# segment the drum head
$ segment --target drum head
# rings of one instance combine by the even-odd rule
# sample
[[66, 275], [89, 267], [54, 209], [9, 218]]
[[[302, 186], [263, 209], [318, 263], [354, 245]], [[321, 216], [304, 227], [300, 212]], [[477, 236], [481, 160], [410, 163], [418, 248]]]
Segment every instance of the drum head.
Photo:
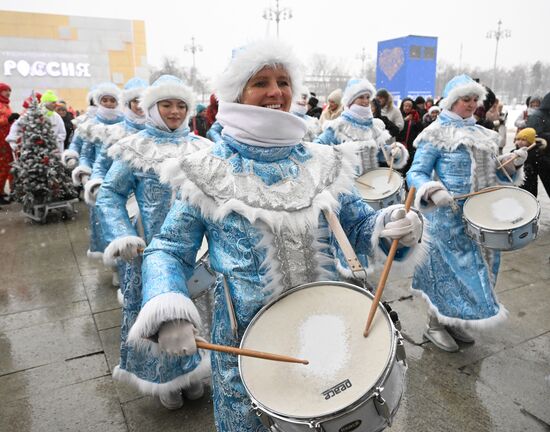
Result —
[[377, 383], [390, 363], [394, 338], [389, 318], [381, 305], [378, 310], [368, 338], [363, 337], [363, 332], [373, 296], [351, 285], [326, 282], [317, 282], [298, 289], [271, 304], [257, 315], [248, 328], [242, 340], [241, 347], [287, 355], [308, 360], [310, 365], [286, 363], [243, 357], [239, 357], [241, 377], [249, 393], [260, 405], [273, 413], [292, 418], [316, 418], [342, 410], [359, 400]]
[[378, 168], [369, 171], [357, 178], [355, 185], [364, 199], [369, 200], [377, 200], [385, 198], [397, 192], [403, 186], [403, 179], [400, 173], [394, 170], [390, 178], [389, 179], [390, 168]]
[[504, 187], [504, 188], [470, 197], [466, 200], [463, 210], [466, 219], [479, 227], [492, 230], [508, 230], [523, 226], [536, 218], [539, 212], [539, 205], [537, 199], [530, 193], [522, 189], [514, 187]]

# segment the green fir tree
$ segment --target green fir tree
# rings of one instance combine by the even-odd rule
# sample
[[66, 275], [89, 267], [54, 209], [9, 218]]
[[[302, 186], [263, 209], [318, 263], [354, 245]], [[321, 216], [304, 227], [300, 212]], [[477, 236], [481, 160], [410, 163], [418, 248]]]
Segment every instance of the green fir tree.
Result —
[[69, 200], [77, 197], [78, 194], [73, 185], [69, 173], [61, 163], [59, 151], [51, 123], [47, 118], [38, 104], [37, 100], [34, 96], [30, 106], [20, 120], [22, 135], [21, 153], [19, 157], [12, 165], [12, 171], [15, 181], [14, 196], [17, 201], [23, 204], [23, 212], [33, 214], [33, 206], [59, 201]]

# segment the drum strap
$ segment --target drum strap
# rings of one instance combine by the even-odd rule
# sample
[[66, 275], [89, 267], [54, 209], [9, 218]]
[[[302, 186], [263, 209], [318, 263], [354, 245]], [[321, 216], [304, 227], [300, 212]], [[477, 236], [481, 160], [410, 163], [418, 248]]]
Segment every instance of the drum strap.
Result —
[[223, 284], [226, 303], [228, 309], [229, 319], [233, 337], [237, 340], [238, 334], [238, 326], [235, 312], [230, 292], [228, 284], [225, 275], [223, 275]]
[[[357, 272], [364, 272], [366, 281], [366, 271], [359, 260], [340, 223], [338, 218], [335, 213], [329, 210], [323, 210], [323, 213], [345, 257], [350, 269], [354, 274]], [[363, 280], [363, 275], [359, 278]]]

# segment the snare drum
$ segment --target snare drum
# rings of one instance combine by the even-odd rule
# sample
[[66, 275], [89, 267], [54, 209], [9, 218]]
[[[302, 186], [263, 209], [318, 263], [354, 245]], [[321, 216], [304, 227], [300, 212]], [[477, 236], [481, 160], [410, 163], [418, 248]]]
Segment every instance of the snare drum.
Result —
[[[391, 205], [402, 203], [404, 198], [404, 180], [400, 173], [389, 168], [377, 168], [367, 172], [356, 179], [355, 185], [358, 190], [365, 201], [375, 210], [383, 209]], [[393, 172], [390, 179], [389, 176], [390, 170]]]
[[203, 241], [197, 255], [198, 256], [192, 277], [187, 282], [187, 286], [191, 299], [195, 300], [205, 294], [209, 290], [215, 286], [216, 278], [215, 272], [211, 269], [208, 256], [208, 246], [207, 239], [203, 237]]
[[313, 428], [327, 432], [351, 431], [356, 429], [367, 432], [379, 431], [390, 425], [400, 403], [404, 387], [405, 357], [403, 341], [383, 306], [379, 305], [368, 339], [362, 335], [373, 297], [369, 292], [354, 285], [341, 282], [314, 282], [289, 290], [260, 310], [246, 330], [241, 343], [241, 347], [283, 354], [308, 360], [308, 365], [275, 362], [248, 357], [239, 357], [239, 371], [247, 393], [252, 401], [252, 405], [266, 426], [279, 431], [309, 431]]
[[466, 233], [475, 241], [486, 248], [501, 250], [515, 250], [524, 247], [537, 237], [540, 210], [540, 206], [536, 198], [530, 193], [522, 189], [511, 186], [507, 186], [500, 189], [469, 197], [464, 203], [463, 212], [463, 218], [466, 224]]

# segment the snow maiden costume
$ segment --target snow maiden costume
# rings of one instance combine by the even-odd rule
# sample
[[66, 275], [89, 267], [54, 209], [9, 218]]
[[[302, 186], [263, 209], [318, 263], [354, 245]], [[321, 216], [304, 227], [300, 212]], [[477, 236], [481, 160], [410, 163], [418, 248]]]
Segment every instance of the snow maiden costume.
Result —
[[402, 144], [396, 143], [389, 145], [391, 138], [380, 119], [373, 118], [370, 106], [364, 107], [353, 103], [359, 96], [366, 95], [374, 98], [375, 90], [372, 84], [367, 79], [350, 79], [347, 84], [342, 99], [344, 107], [344, 113], [334, 120], [328, 121], [323, 125], [324, 132], [313, 141], [316, 143], [332, 145], [348, 142], [353, 142], [362, 159], [362, 165], [359, 171], [360, 175], [379, 166], [379, 164], [390, 160], [390, 151], [394, 156], [393, 168], [397, 169], [402, 168], [408, 160], [408, 152]]
[[87, 100], [89, 104], [87, 111], [76, 118], [72, 121], [75, 128], [75, 131], [71, 142], [68, 149], [65, 150], [62, 154], [62, 163], [66, 165], [69, 169], [73, 169], [78, 165], [78, 161], [83, 143], [88, 131], [88, 127], [92, 124], [97, 112], [97, 106], [95, 105], [94, 98], [96, 86], [92, 86], [87, 95]]
[[[79, 165], [72, 172], [72, 178], [75, 186], [85, 185], [92, 173], [92, 167], [101, 150], [105, 136], [103, 132], [103, 128], [98, 126], [115, 124], [123, 120], [122, 112], [118, 108], [120, 105], [120, 91], [116, 85], [112, 83], [105, 83], [98, 85], [94, 93], [95, 103], [98, 107], [96, 117], [87, 125], [79, 158]], [[100, 225], [95, 207], [89, 205], [90, 224], [89, 222], [90, 238], [90, 244], [88, 252], [88, 257], [101, 257], [106, 244], [103, 239]], [[117, 108], [107, 108], [99, 104], [104, 96], [112, 96], [117, 102]]]
[[93, 128], [96, 135], [101, 136], [100, 140], [104, 143], [99, 155], [94, 162], [91, 176], [84, 189], [84, 195], [86, 203], [91, 206], [95, 205], [96, 196], [103, 179], [108, 171], [112, 164], [112, 160], [108, 155], [108, 150], [113, 144], [122, 139], [138, 132], [145, 128], [145, 115], [139, 116], [130, 109], [130, 101], [137, 99], [148, 85], [146, 81], [140, 78], [134, 77], [126, 83], [122, 92], [122, 101], [124, 121], [110, 125], [102, 124], [98, 124]]
[[307, 131], [305, 136], [304, 136], [303, 140], [307, 142], [311, 142], [321, 133], [321, 129], [319, 119], [313, 117], [306, 114], [308, 110], [307, 105], [309, 95], [309, 91], [305, 86], [302, 90], [293, 101], [291, 108], [291, 113], [297, 116], [306, 122], [307, 127]]
[[[371, 255], [383, 255], [386, 246], [384, 220], [393, 210], [373, 211], [354, 191], [354, 169], [358, 162], [354, 149], [347, 146], [323, 146], [300, 142], [306, 131], [306, 123], [290, 113], [260, 106], [237, 103], [249, 79], [265, 68], [283, 67], [289, 75], [294, 92], [302, 85], [296, 62], [288, 46], [268, 41], [253, 44], [238, 52], [218, 84], [219, 107], [218, 120], [223, 126], [223, 140], [206, 149], [167, 164], [161, 179], [171, 180], [180, 193], [162, 227], [144, 253], [143, 278], [143, 306], [129, 335], [129, 341], [136, 342], [162, 333], [165, 325], [181, 320], [198, 328], [197, 312], [185, 284], [191, 275], [203, 236], [207, 237], [211, 267], [218, 273], [211, 337], [213, 343], [238, 346], [245, 330], [254, 316], [265, 303], [286, 289], [311, 281], [337, 279], [334, 258], [335, 242], [321, 210], [335, 211], [356, 250]], [[213, 396], [217, 431], [265, 431], [252, 409], [239, 375], [236, 356], [212, 352]], [[420, 235], [420, 221], [414, 213], [411, 218], [408, 247], [401, 247], [401, 260], [410, 258]], [[238, 328], [232, 328], [224, 292], [226, 284]]]
[[[124, 297], [121, 336], [120, 363], [113, 371], [113, 378], [135, 385], [143, 393], [161, 396], [161, 401], [176, 392], [181, 403], [180, 391], [196, 383], [199, 397], [202, 393], [202, 379], [209, 376], [209, 356], [203, 352], [190, 357], [173, 357], [157, 351], [151, 342], [141, 341], [144, 349], [136, 349], [127, 345], [127, 335], [140, 309], [142, 301], [141, 284], [141, 257], [137, 256], [137, 248], [144, 248], [159, 231], [171, 204], [173, 193], [170, 186], [159, 181], [160, 165], [179, 154], [187, 154], [209, 145], [210, 141], [189, 134], [188, 121], [190, 110], [179, 128], [173, 131], [167, 127], [159, 114], [157, 102], [168, 99], [178, 99], [184, 101], [188, 108], [194, 106], [194, 98], [190, 89], [178, 78], [168, 75], [163, 75], [143, 92], [140, 104], [147, 117], [146, 129], [118, 141], [109, 148], [108, 154], [114, 161], [103, 182], [98, 195], [96, 205], [107, 245], [103, 260], [110, 265], [120, 256], [128, 261], [122, 293]], [[143, 229], [143, 239], [138, 233], [127, 214], [126, 203], [131, 193], [134, 193], [139, 207]]]
[[[461, 342], [473, 342], [472, 338], [465, 332], [464, 328], [481, 328], [498, 323], [506, 317], [506, 310], [498, 303], [494, 291], [500, 260], [500, 251], [485, 249], [467, 236], [462, 218], [464, 200], [460, 200], [454, 205], [450, 194], [464, 194], [499, 184], [510, 184], [510, 180], [497, 167], [499, 134], [475, 124], [474, 117], [463, 118], [451, 110], [456, 101], [465, 97], [478, 97], [481, 102], [485, 95], [485, 89], [465, 74], [452, 79], [445, 88], [442, 114], [415, 139], [416, 154], [407, 178], [408, 184], [417, 188], [415, 206], [420, 209], [433, 210], [434, 204], [438, 207], [427, 215], [429, 239], [427, 260], [416, 269], [412, 285], [413, 290], [421, 293], [430, 306], [431, 316], [428, 328], [424, 335], [440, 348], [449, 351], [455, 351], [459, 348], [447, 332]], [[522, 168], [510, 166], [514, 184], [521, 184], [523, 177]], [[498, 158], [501, 160], [510, 156], [506, 155]]]

